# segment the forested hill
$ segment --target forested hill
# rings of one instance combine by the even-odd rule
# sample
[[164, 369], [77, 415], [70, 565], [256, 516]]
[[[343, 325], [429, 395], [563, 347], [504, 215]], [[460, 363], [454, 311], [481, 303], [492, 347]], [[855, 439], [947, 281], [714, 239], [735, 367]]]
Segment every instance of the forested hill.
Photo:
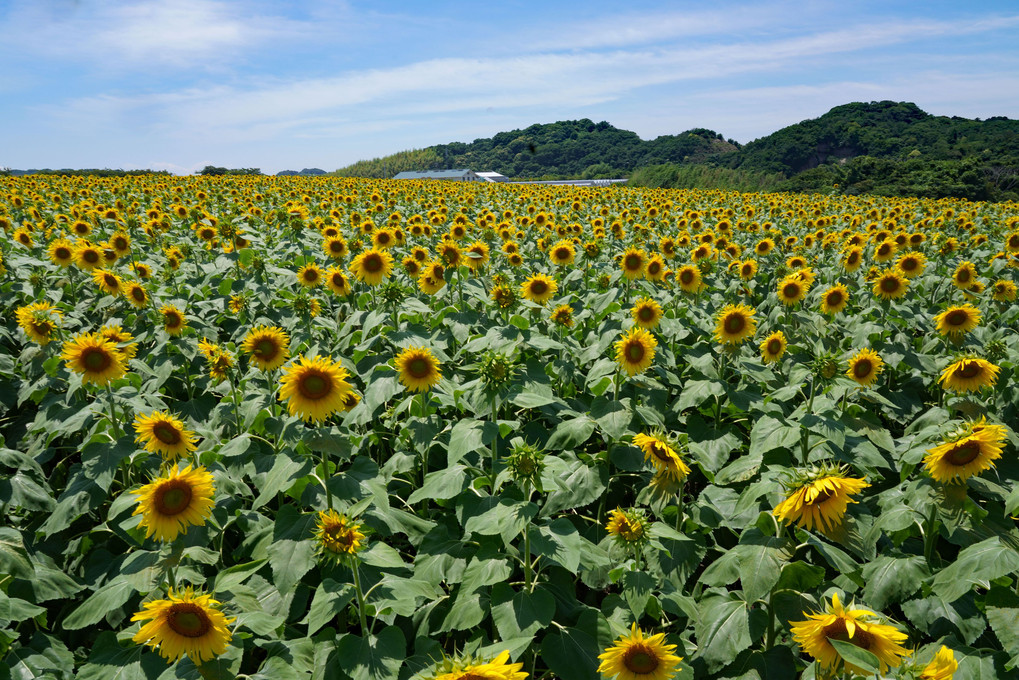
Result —
[[931, 197], [961, 197], [976, 200], [1019, 200], [1019, 121], [999, 116], [984, 120], [930, 115], [912, 103], [883, 101], [842, 105], [817, 118], [798, 123], [741, 146], [712, 130], [701, 128], [644, 142], [635, 133], [585, 119], [535, 125], [467, 143], [453, 142], [353, 164], [336, 172], [342, 176], [390, 177], [401, 171], [461, 168], [499, 172], [513, 179], [630, 177], [631, 184], [757, 190], [815, 191], [855, 194], [863, 193]]
[[588, 119], [537, 124], [522, 129], [499, 133], [491, 138], [477, 139], [470, 143], [454, 142], [356, 163], [337, 171], [338, 176], [387, 177], [403, 171], [468, 168], [478, 171], [497, 171], [511, 178], [566, 177], [600, 178], [625, 176], [637, 167], [666, 163], [698, 163], [735, 151], [737, 146], [712, 130], [698, 129], [645, 141], [633, 132], [616, 128], [606, 122], [595, 123]]

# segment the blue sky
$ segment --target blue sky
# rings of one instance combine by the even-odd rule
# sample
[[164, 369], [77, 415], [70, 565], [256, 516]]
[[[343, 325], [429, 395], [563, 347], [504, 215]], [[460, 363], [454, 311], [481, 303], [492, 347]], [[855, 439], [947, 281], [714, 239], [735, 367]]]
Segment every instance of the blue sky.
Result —
[[532, 124], [582, 118], [607, 121], [648, 139], [700, 126], [745, 143], [848, 102], [890, 99], [914, 102], [931, 114], [970, 117], [1019, 116], [1019, 2], [732, 1], [700, 2], [581, 1], [406, 2], [319, 0], [279, 3], [266, 0], [0, 0], [0, 168], [72, 167], [152, 168], [187, 174], [208, 165], [261, 168], [266, 173], [310, 167], [332, 170], [358, 160], [449, 141], [467, 141]]

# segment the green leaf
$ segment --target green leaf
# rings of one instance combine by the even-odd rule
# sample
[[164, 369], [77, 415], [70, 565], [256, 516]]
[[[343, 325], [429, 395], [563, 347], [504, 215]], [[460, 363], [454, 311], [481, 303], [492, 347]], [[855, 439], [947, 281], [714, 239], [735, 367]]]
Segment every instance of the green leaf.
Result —
[[0, 589], [0, 627], [10, 622], [17, 622], [32, 618], [47, 611], [43, 608], [35, 605], [19, 598], [11, 598]]
[[232, 566], [217, 573], [212, 591], [228, 591], [232, 588], [242, 584], [246, 580], [255, 573], [266, 563], [267, 559], [259, 559], [245, 563]]
[[695, 623], [696, 636], [699, 646], [696, 656], [704, 661], [711, 673], [732, 662], [741, 651], [753, 644], [750, 635], [749, 619], [746, 602], [731, 595], [727, 596], [708, 596], [699, 604], [700, 617]]
[[447, 465], [454, 465], [469, 453], [473, 452], [491, 443], [494, 439], [498, 430], [494, 422], [465, 419], [456, 423], [453, 427], [450, 434], [450, 440], [447, 452]]
[[355, 592], [353, 586], [347, 583], [339, 583], [329, 578], [325, 578], [315, 591], [309, 612], [302, 622], [308, 624], [308, 637], [312, 636], [324, 626], [335, 619], [355, 597]]
[[985, 585], [990, 581], [1019, 570], [1019, 554], [1010, 542], [1005, 544], [1006, 537], [996, 536], [977, 543], [962, 550], [951, 564], [936, 575], [932, 584], [933, 591], [947, 601], [952, 602], [970, 591], [974, 585]]
[[740, 578], [746, 600], [751, 603], [766, 597], [779, 580], [782, 567], [791, 557], [790, 547], [787, 540], [763, 535], [757, 528], [745, 530], [741, 537], [740, 542], [732, 551], [737, 555]]
[[135, 592], [134, 586], [123, 580], [117, 580], [103, 586], [97, 590], [68, 616], [62, 621], [62, 627], [66, 630], [77, 630], [98, 623], [110, 612], [124, 605]]
[[574, 525], [567, 518], [558, 518], [550, 523], [536, 528], [532, 527], [527, 530], [531, 533], [531, 548], [533, 554], [542, 556], [557, 562], [572, 573], [576, 574], [579, 568], [583, 540]]
[[880, 661], [876, 655], [850, 642], [829, 638], [828, 641], [832, 644], [843, 660], [874, 675], [878, 674], [880, 670]]
[[[470, 516], [464, 520], [463, 524], [465, 532], [485, 535], [500, 535], [504, 543], [508, 544], [528, 526], [537, 514], [539, 509], [535, 503], [504, 497], [487, 497], [479, 499]], [[478, 510], [480, 514], [472, 514]], [[466, 501], [465, 506], [470, 502]]]
[[893, 557], [889, 556], [879, 556], [864, 566], [862, 573], [865, 582], [864, 593], [869, 605], [880, 611], [884, 609], [890, 604], [901, 602], [919, 590], [921, 584], [929, 575], [926, 563], [922, 556]]
[[284, 505], [277, 513], [274, 531], [274, 540], [267, 550], [275, 584], [281, 593], [288, 593], [295, 589], [303, 576], [314, 567], [317, 562], [315, 554], [315, 544], [310, 540], [315, 524], [315, 517], [311, 515], [302, 515], [294, 505]]
[[588, 440], [596, 429], [596, 422], [587, 416], [583, 416], [560, 422], [544, 447], [548, 450], [565, 450], [574, 449]]
[[799, 427], [785, 423], [770, 416], [764, 415], [754, 425], [751, 431], [749, 454], [753, 456], [758, 456], [776, 449], [789, 449], [797, 445], [800, 439], [800, 431]]
[[580, 630], [567, 628], [554, 630], [543, 638], [541, 645], [540, 656], [542, 660], [555, 675], [562, 680], [589, 680], [598, 677], [598, 664], [597, 657], [602, 651], [595, 640], [588, 634]]
[[276, 458], [272, 468], [261, 483], [259, 487], [259, 494], [252, 504], [252, 509], [258, 509], [274, 498], [277, 494], [290, 488], [299, 480], [311, 473], [313, 466], [310, 460], [304, 459], [296, 460], [286, 453], [282, 451]]
[[719, 398], [725, 394], [725, 383], [718, 380], [702, 380], [698, 381], [688, 381], [684, 386], [674, 407], [678, 412], [697, 406], [713, 404], [715, 398]]
[[926, 598], [904, 602], [901, 606], [902, 611], [913, 624], [931, 638], [936, 639], [949, 634], [954, 634], [968, 644], [972, 644], [987, 629], [987, 622], [976, 607], [972, 593], [966, 595], [953, 601], [949, 601], [936, 594]]
[[633, 412], [620, 402], [599, 397], [594, 400], [591, 405], [591, 415], [595, 420], [602, 432], [612, 441], [618, 441], [628, 432], [630, 424], [633, 419]]
[[461, 584], [461, 594], [468, 593], [483, 587], [507, 581], [514, 572], [506, 558], [491, 558], [483, 559], [476, 556], [468, 563]]
[[145, 647], [129, 641], [125, 647], [118, 642], [116, 634], [109, 631], [101, 632], [93, 645], [87, 663], [80, 668], [75, 676], [77, 680], [156, 680], [166, 669], [166, 661], [154, 652], [145, 652]]
[[0, 666], [0, 671], [9, 669], [10, 677], [19, 680], [28, 680], [38, 678], [42, 680], [58, 679], [63, 680], [72, 678], [74, 662], [73, 656], [64, 643], [55, 637], [36, 631], [27, 646], [13, 646], [8, 651]]
[[687, 421], [687, 431], [689, 438], [689, 449], [694, 458], [707, 470], [713, 473], [717, 472], [727, 463], [732, 451], [740, 446], [740, 439], [731, 432], [722, 432], [709, 425], [697, 412], [689, 414]]
[[18, 578], [31, 579], [33, 575], [33, 566], [25, 547], [20, 533], [11, 527], [0, 527], [0, 573], [8, 574]]
[[984, 599], [986, 618], [1004, 650], [1011, 656], [1010, 667], [1019, 664], [1019, 597], [1009, 588], [995, 586], [989, 591]]
[[510, 586], [503, 582], [494, 586], [491, 593], [491, 613], [500, 637], [507, 639], [517, 637], [531, 637], [537, 632], [550, 625], [555, 613], [555, 598], [546, 590], [539, 587], [533, 592], [514, 592]]
[[440, 632], [455, 630], [471, 630], [485, 620], [489, 598], [487, 592], [469, 592], [461, 589], [440, 628]]
[[407, 502], [411, 505], [422, 500], [435, 499], [448, 499], [457, 496], [465, 487], [467, 482], [464, 465], [453, 465], [444, 469], [432, 472], [425, 476], [423, 484], [410, 495]]

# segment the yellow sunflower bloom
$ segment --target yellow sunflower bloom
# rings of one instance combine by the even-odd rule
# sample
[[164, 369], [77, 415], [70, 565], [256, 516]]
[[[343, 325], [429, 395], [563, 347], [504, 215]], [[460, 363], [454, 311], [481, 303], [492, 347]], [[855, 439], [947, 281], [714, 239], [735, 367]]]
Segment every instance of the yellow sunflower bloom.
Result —
[[608, 534], [621, 544], [630, 545], [643, 543], [649, 539], [649, 525], [642, 511], [635, 509], [624, 511], [620, 508], [611, 511], [605, 528]]
[[859, 351], [848, 359], [849, 367], [845, 374], [864, 387], [871, 387], [876, 381], [878, 376], [883, 370], [884, 363], [880, 356], [872, 350], [866, 348]]
[[631, 310], [631, 314], [635, 323], [642, 328], [649, 329], [655, 328], [659, 323], [663, 315], [663, 311], [660, 305], [654, 300], [648, 297], [644, 297], [637, 300]]
[[429, 349], [421, 347], [408, 347], [401, 351], [395, 360], [400, 382], [408, 389], [415, 392], [422, 392], [429, 389], [439, 382], [442, 376], [439, 363]]
[[345, 380], [350, 375], [339, 363], [325, 357], [309, 358], [302, 356], [299, 361], [286, 368], [280, 382], [281, 386], [278, 397], [279, 401], [285, 401], [291, 415], [300, 417], [304, 420], [323, 421], [333, 414], [344, 409], [346, 397], [353, 387]]
[[701, 273], [698, 267], [691, 265], [685, 265], [676, 272], [676, 279], [680, 287], [684, 292], [691, 293], [699, 293], [703, 286], [703, 282]]
[[93, 282], [105, 293], [116, 296], [121, 294], [123, 289], [123, 283], [119, 276], [107, 270], [98, 268], [93, 270], [92, 275]]
[[955, 659], [953, 651], [949, 648], [942, 645], [935, 655], [933, 659], [923, 668], [918, 676], [919, 680], [952, 680], [954, 674], [958, 669], [958, 663]]
[[539, 273], [531, 276], [521, 285], [521, 296], [537, 304], [542, 305], [546, 304], [556, 292], [558, 288], [556, 281], [544, 274]]
[[773, 363], [779, 360], [785, 352], [787, 347], [787, 341], [782, 331], [775, 331], [762, 342], [760, 347], [762, 359], [765, 363]]
[[971, 331], [979, 325], [981, 318], [981, 311], [969, 304], [954, 306], [935, 316], [934, 320], [938, 331], [942, 336], [958, 337]]
[[793, 306], [803, 300], [809, 287], [805, 282], [795, 275], [792, 275], [785, 278], [778, 284], [777, 295], [782, 304], [788, 307]]
[[322, 554], [328, 558], [339, 559], [352, 556], [365, 547], [365, 534], [361, 532], [361, 525], [353, 521], [345, 515], [338, 514], [335, 510], [330, 509], [318, 513], [314, 537]]
[[189, 527], [204, 525], [211, 513], [215, 503], [213, 477], [204, 467], [193, 468], [188, 465], [182, 470], [175, 468], [132, 493], [138, 497], [138, 506], [132, 514], [143, 516], [139, 526], [146, 529], [146, 537], [154, 537], [160, 541], [168, 542], [176, 539], [179, 534], [186, 533]]
[[147, 621], [132, 639], [136, 643], [149, 645], [169, 662], [179, 661], [185, 654], [198, 665], [224, 653], [232, 636], [228, 626], [236, 619], [226, 617], [217, 607], [221, 604], [208, 594], [197, 594], [189, 587], [182, 591], [169, 590], [167, 599], [155, 600], [143, 603], [144, 610], [132, 616], [131, 621]]
[[923, 460], [925, 468], [934, 480], [944, 483], [963, 482], [972, 476], [994, 467], [994, 461], [1001, 457], [1006, 434], [1003, 427], [995, 425], [986, 425], [985, 419], [967, 427], [964, 433], [928, 450], [928, 454]]
[[262, 371], [271, 371], [282, 365], [289, 356], [289, 338], [282, 328], [265, 326], [255, 326], [246, 336], [240, 347], [249, 354], [251, 362]]
[[528, 674], [522, 671], [523, 663], [509, 663], [509, 651], [503, 651], [489, 662], [475, 663], [454, 662], [452, 670], [436, 676], [435, 680], [526, 680]]
[[62, 314], [58, 309], [47, 302], [38, 302], [17, 308], [15, 314], [18, 324], [30, 339], [43, 346], [49, 343], [54, 332], [61, 326]]
[[171, 336], [179, 336], [187, 326], [187, 321], [183, 312], [173, 305], [167, 304], [160, 307], [160, 314], [162, 318], [164, 326], [164, 330]]
[[680, 480], [685, 479], [690, 473], [690, 468], [683, 460], [675, 449], [662, 437], [654, 434], [650, 435], [641, 433], [634, 436], [632, 441], [645, 455], [645, 460], [651, 462], [658, 472], [667, 471], [671, 472], [673, 477]]
[[1019, 288], [1013, 281], [1005, 279], [1000, 279], [993, 284], [992, 288], [993, 294], [992, 296], [995, 301], [1006, 302], [1015, 301], [1019, 292]]
[[359, 254], [350, 266], [350, 270], [358, 280], [369, 285], [378, 285], [391, 275], [393, 268], [393, 255], [387, 250], [370, 249]]
[[977, 277], [977, 271], [975, 266], [972, 262], [964, 261], [958, 265], [952, 276], [952, 282], [955, 287], [965, 290], [969, 289], [976, 281]]
[[566, 328], [570, 328], [574, 325], [573, 312], [572, 306], [565, 304], [559, 306], [552, 312], [550, 317], [552, 321], [558, 325]]
[[301, 286], [308, 288], [314, 288], [321, 284], [323, 277], [323, 270], [315, 263], [309, 263], [299, 269], [296, 273], [296, 279]]
[[735, 305], [730, 304], [723, 308], [716, 316], [716, 328], [714, 336], [717, 341], [726, 344], [738, 345], [755, 333], [756, 329], [756, 322], [753, 309], [743, 304]]
[[146, 450], [152, 453], [158, 453], [169, 461], [176, 461], [179, 456], [188, 454], [197, 449], [195, 434], [185, 428], [183, 422], [174, 416], [163, 412], [155, 411], [147, 415], [140, 413], [136, 415], [134, 426], [136, 433], [136, 442], [143, 445]]
[[845, 285], [840, 284], [836, 284], [827, 289], [822, 295], [821, 308], [822, 313], [832, 316], [841, 312], [845, 307], [849, 298], [849, 292]]
[[616, 361], [627, 374], [631, 376], [644, 372], [651, 366], [657, 345], [655, 338], [647, 331], [635, 325], [629, 332], [624, 334], [622, 338], [615, 343]]
[[839, 474], [830, 474], [805, 483], [794, 490], [774, 508], [773, 514], [784, 522], [793, 523], [812, 531], [816, 528], [824, 533], [833, 531], [841, 525], [849, 503], [857, 503], [849, 496], [858, 493], [870, 485], [863, 480], [849, 477]]
[[648, 258], [647, 254], [642, 250], [631, 247], [626, 250], [622, 255], [620, 261], [620, 266], [625, 277], [630, 280], [637, 279], [645, 274]]
[[51, 261], [55, 264], [61, 267], [67, 267], [74, 263], [74, 245], [71, 241], [62, 238], [52, 241], [48, 248], [48, 254]]
[[605, 679], [626, 680], [672, 680], [683, 658], [675, 655], [676, 645], [666, 644], [664, 632], [646, 637], [635, 621], [628, 635], [621, 636], [598, 657], [601, 662], [597, 670]]
[[878, 275], [874, 280], [872, 290], [874, 295], [886, 300], [896, 299], [904, 296], [908, 289], [908, 280], [895, 270], [888, 270]]
[[97, 334], [85, 333], [76, 336], [63, 345], [62, 357], [71, 371], [81, 374], [83, 384], [106, 385], [126, 374], [126, 358], [114, 343]]
[[328, 288], [336, 295], [343, 297], [350, 295], [352, 289], [348, 279], [344, 272], [336, 268], [330, 268], [326, 273], [326, 280]]
[[123, 291], [123, 295], [133, 307], [141, 309], [148, 306], [149, 302], [149, 297], [145, 287], [136, 282], [128, 282]]
[[981, 358], [970, 357], [957, 360], [944, 369], [939, 380], [944, 389], [961, 392], [976, 391], [986, 386], [994, 386], [1001, 368]]
[[916, 278], [922, 274], [926, 266], [926, 258], [922, 253], [914, 252], [910, 252], [904, 254], [898, 258], [896, 265], [899, 271], [907, 278]]

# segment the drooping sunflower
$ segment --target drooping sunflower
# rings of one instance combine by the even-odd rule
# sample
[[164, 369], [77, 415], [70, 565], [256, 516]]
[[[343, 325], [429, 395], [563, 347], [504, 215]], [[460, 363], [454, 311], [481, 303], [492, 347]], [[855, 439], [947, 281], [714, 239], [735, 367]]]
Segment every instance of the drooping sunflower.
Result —
[[182, 311], [175, 306], [167, 303], [160, 308], [160, 314], [162, 318], [164, 326], [164, 330], [171, 336], [179, 336], [187, 326], [187, 321], [185, 316]]
[[120, 378], [126, 373], [126, 358], [114, 343], [95, 333], [82, 333], [64, 343], [62, 355], [70, 370], [81, 375], [83, 384], [107, 385], [113, 380]]
[[345, 273], [341, 270], [337, 268], [330, 268], [326, 273], [326, 277], [327, 287], [336, 295], [343, 297], [350, 295], [352, 291], [349, 281]]
[[941, 444], [928, 450], [928, 454], [923, 460], [925, 468], [932, 478], [942, 483], [963, 482], [970, 477], [993, 467], [995, 461], [1001, 457], [1006, 434], [1003, 427], [995, 425], [986, 425], [984, 419], [963, 429]]
[[184, 428], [184, 423], [173, 415], [158, 411], [154, 411], [147, 415], [140, 413], [136, 415], [134, 426], [136, 434], [136, 442], [143, 445], [146, 450], [152, 453], [159, 453], [164, 459], [173, 462], [180, 456], [189, 454], [197, 449], [195, 433]]
[[825, 315], [833, 316], [841, 312], [847, 304], [849, 297], [849, 292], [846, 286], [841, 284], [837, 284], [830, 287], [822, 294], [821, 310]]
[[643, 511], [639, 509], [624, 510], [617, 508], [611, 512], [605, 528], [607, 533], [622, 545], [631, 546], [641, 544], [649, 540], [649, 523]]
[[387, 250], [370, 249], [358, 254], [350, 266], [350, 270], [358, 280], [369, 285], [378, 285], [391, 275], [393, 268], [393, 255]]
[[631, 376], [644, 372], [651, 366], [657, 345], [655, 338], [646, 330], [637, 326], [633, 326], [628, 333], [624, 333], [622, 338], [615, 343], [616, 361], [625, 372]]
[[62, 314], [58, 309], [47, 302], [38, 302], [17, 308], [15, 315], [19, 325], [30, 339], [43, 346], [49, 343], [54, 333], [60, 326], [62, 318]]
[[361, 530], [361, 525], [346, 516], [331, 509], [318, 513], [314, 538], [322, 555], [328, 558], [338, 560], [351, 557], [365, 547], [364, 540], [366, 536]]
[[943, 388], [960, 392], [976, 391], [985, 386], [992, 386], [996, 382], [997, 376], [1001, 368], [984, 359], [976, 357], [964, 357], [954, 362], [945, 368], [939, 380]]
[[790, 490], [786, 498], [774, 508], [773, 514], [783, 521], [796, 524], [811, 531], [816, 529], [826, 533], [833, 531], [841, 525], [849, 503], [857, 503], [850, 496], [858, 493], [870, 485], [865, 480], [845, 476], [842, 469], [832, 471], [824, 471], [812, 479], [808, 478], [800, 480], [799, 485]]
[[657, 471], [667, 471], [672, 472], [674, 477], [685, 479], [690, 473], [690, 468], [683, 460], [675, 449], [665, 437], [660, 434], [646, 434], [642, 433], [634, 436], [632, 441], [645, 455], [645, 460], [651, 462]]
[[780, 330], [772, 333], [762, 342], [760, 347], [762, 359], [765, 363], [772, 363], [778, 361], [786, 351], [787, 345], [787, 341], [783, 332]]
[[207, 358], [210, 377], [218, 383], [228, 379], [230, 370], [235, 366], [235, 360], [232, 354], [220, 347]]
[[296, 279], [301, 286], [308, 288], [315, 288], [321, 284], [323, 276], [323, 272], [317, 263], [308, 263], [299, 269], [296, 273]]
[[782, 304], [788, 307], [793, 306], [803, 300], [806, 295], [809, 286], [798, 277], [794, 275], [790, 275], [785, 278], [778, 284], [777, 295]]
[[556, 292], [558, 288], [556, 281], [544, 274], [538, 273], [528, 278], [521, 286], [521, 296], [537, 304], [543, 305], [547, 303]]
[[622, 254], [620, 261], [620, 266], [625, 277], [629, 280], [634, 280], [644, 275], [648, 259], [647, 254], [641, 249], [630, 247]]
[[676, 274], [676, 279], [680, 287], [684, 292], [691, 293], [698, 293], [701, 289], [703, 284], [701, 272], [698, 267], [691, 265], [685, 265], [678, 270]]
[[631, 314], [635, 323], [642, 328], [649, 329], [655, 328], [659, 323], [663, 315], [663, 311], [658, 302], [648, 297], [644, 297], [637, 300], [631, 310]]
[[289, 356], [289, 338], [282, 328], [276, 327], [263, 326], [255, 327], [249, 331], [241, 345], [242, 350], [250, 354], [250, 360], [262, 371], [271, 371], [282, 365]]
[[198, 665], [224, 653], [232, 636], [228, 626], [236, 620], [226, 617], [218, 608], [220, 603], [208, 594], [197, 594], [190, 587], [180, 591], [170, 590], [167, 598], [143, 603], [144, 610], [134, 614], [130, 621], [148, 621], [132, 639], [136, 643], [149, 645], [169, 662], [179, 661], [185, 654]]
[[349, 374], [340, 364], [327, 357], [318, 357], [308, 358], [302, 355], [298, 361], [286, 368], [280, 382], [281, 386], [278, 399], [286, 402], [291, 415], [300, 416], [302, 420], [319, 422], [344, 409], [345, 398], [352, 388], [346, 380]]
[[439, 362], [429, 349], [422, 347], [407, 347], [400, 352], [395, 361], [399, 376], [399, 381], [409, 390], [416, 392], [426, 391], [438, 383], [442, 376]]
[[485, 662], [475, 659], [466, 662], [449, 660], [444, 665], [442, 675], [436, 675], [435, 680], [526, 680], [528, 673], [521, 671], [524, 663], [509, 663], [509, 651], [503, 651], [490, 661]]
[[743, 304], [735, 305], [729, 304], [716, 315], [716, 328], [714, 336], [717, 341], [726, 344], [738, 345], [755, 333], [756, 329], [756, 322], [753, 309]]
[[902, 297], [906, 294], [908, 287], [908, 281], [897, 270], [889, 270], [881, 273], [875, 278], [872, 289], [873, 294], [885, 300], [890, 300]]
[[942, 336], [959, 337], [971, 331], [979, 325], [981, 318], [981, 311], [969, 304], [954, 306], [933, 317], [938, 331]]
[[138, 506], [131, 515], [143, 515], [139, 526], [146, 529], [146, 537], [154, 536], [157, 540], [167, 542], [175, 540], [179, 534], [186, 533], [189, 527], [203, 525], [210, 516], [215, 503], [214, 498], [215, 492], [212, 475], [203, 467], [194, 468], [189, 464], [182, 470], [175, 467], [162, 476], [132, 492], [137, 498]]
[[864, 387], [868, 387], [872, 385], [876, 382], [878, 375], [882, 372], [884, 363], [880, 356], [875, 351], [865, 347], [849, 358], [848, 363], [849, 366], [846, 375]]
[[952, 282], [955, 287], [965, 290], [969, 289], [973, 284], [977, 278], [977, 271], [975, 265], [969, 261], [964, 261], [959, 264], [952, 275]]
[[683, 658], [675, 655], [676, 645], [665, 644], [665, 634], [661, 633], [646, 637], [635, 621], [628, 635], [621, 636], [598, 657], [601, 662], [597, 670], [605, 679], [626, 680], [672, 680]]
[[918, 677], [919, 680], [952, 680], [954, 674], [958, 669], [959, 664], [955, 659], [953, 651], [949, 648], [942, 645], [933, 658], [921, 671]]
[[901, 644], [909, 637], [893, 626], [881, 623], [878, 616], [869, 610], [843, 607], [837, 594], [833, 594], [832, 603], [826, 603], [826, 612], [806, 614], [807, 620], [796, 622], [790, 622], [794, 640], [830, 674], [835, 672], [844, 663], [847, 671], [861, 675], [869, 675], [865, 671], [843, 659], [830, 640], [837, 640], [850, 643], [875, 655], [879, 659], [881, 675], [885, 675], [888, 667], [898, 667], [903, 657], [912, 653]]
[[570, 328], [574, 325], [573, 310], [571, 306], [567, 304], [562, 304], [552, 311], [550, 317], [553, 322], [558, 325], [566, 328]]

